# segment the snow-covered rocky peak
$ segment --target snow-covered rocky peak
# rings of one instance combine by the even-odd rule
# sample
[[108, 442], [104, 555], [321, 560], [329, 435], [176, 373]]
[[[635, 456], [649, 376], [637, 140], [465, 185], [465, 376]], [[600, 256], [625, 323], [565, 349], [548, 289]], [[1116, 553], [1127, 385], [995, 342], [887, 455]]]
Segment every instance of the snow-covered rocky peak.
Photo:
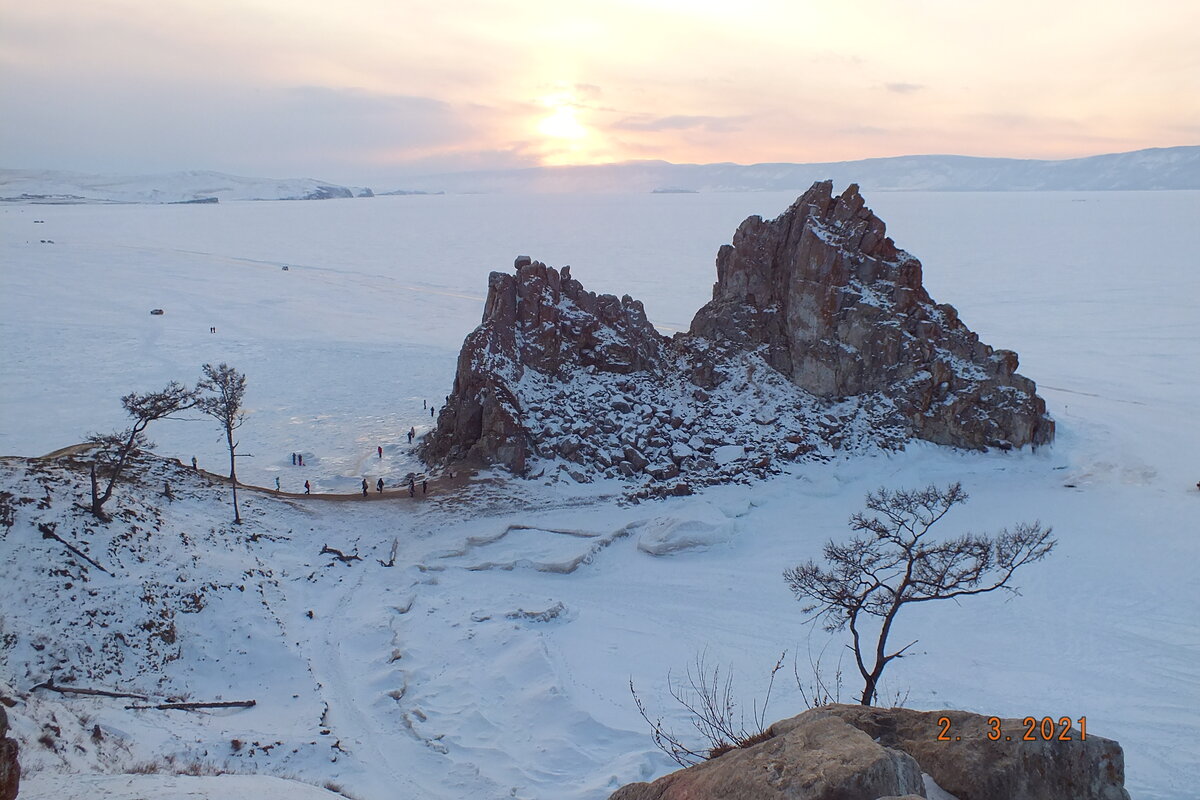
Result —
[[632, 479], [648, 494], [689, 493], [691, 486], [768, 474], [787, 460], [830, 458], [838, 450], [900, 447], [911, 438], [975, 449], [1019, 447], [1051, 441], [1054, 429], [1032, 381], [1015, 374], [1017, 354], [984, 345], [959, 319], [952, 306], [934, 304], [922, 286], [920, 262], [894, 245], [852, 184], [839, 198], [827, 182], [817, 183], [773, 222], [751, 216], [718, 255], [714, 299], [698, 312], [688, 333], [668, 339], [655, 331], [637, 300], [587, 292], [568, 272], [520, 257], [514, 274], [491, 273], [483, 323], [468, 336], [461, 351], [453, 391], [423, 452], [429, 462], [499, 464], [523, 475], [556, 470], [582, 482], [599, 475]]
[[831, 181], [816, 183], [783, 214], [768, 223], [754, 215], [740, 225], [731, 244], [720, 249], [712, 301], [700, 309], [692, 323], [691, 334], [714, 342], [759, 351], [771, 366], [807, 392], [829, 400], [879, 393], [893, 401], [913, 436], [942, 444], [976, 449], [1043, 444], [1053, 439], [1053, 425], [1033, 382], [1016, 373], [1017, 353], [988, 346], [960, 320], [953, 305], [935, 304], [923, 287], [921, 262], [893, 245], [883, 222], [869, 209], [853, 183], [840, 197], [833, 197]]

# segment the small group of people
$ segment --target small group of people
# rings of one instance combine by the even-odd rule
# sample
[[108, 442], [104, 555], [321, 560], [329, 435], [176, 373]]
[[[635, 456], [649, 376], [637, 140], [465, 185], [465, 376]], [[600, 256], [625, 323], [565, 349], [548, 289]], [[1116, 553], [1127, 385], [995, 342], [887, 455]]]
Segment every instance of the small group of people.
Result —
[[291, 455], [292, 457], [292, 465], [304, 467], [304, 459], [302, 453], [293, 452]]
[[[364, 497], [368, 496], [368, 482], [366, 478], [363, 478], [362, 483], [362, 494]], [[383, 493], [384, 482], [381, 476], [376, 483], [376, 489], [377, 493]]]
[[[406, 475], [404, 483], [407, 485], [410, 497], [415, 497], [416, 481], [416, 474], [411, 472]], [[426, 476], [423, 476], [421, 483], [422, 493], [423, 495], [427, 494], [428, 488], [428, 480]]]

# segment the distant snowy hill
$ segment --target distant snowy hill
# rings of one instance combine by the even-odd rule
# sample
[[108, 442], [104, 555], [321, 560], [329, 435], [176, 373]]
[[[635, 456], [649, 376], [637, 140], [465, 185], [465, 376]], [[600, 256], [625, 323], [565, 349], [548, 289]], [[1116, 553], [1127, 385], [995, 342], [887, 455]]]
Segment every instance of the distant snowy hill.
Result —
[[74, 203], [188, 203], [239, 200], [305, 200], [372, 196], [371, 189], [342, 186], [308, 178], [275, 179], [242, 177], [207, 171], [189, 171], [154, 175], [132, 176], [97, 175], [43, 170], [0, 170], [0, 201], [15, 202]]
[[674, 164], [663, 161], [640, 161], [618, 164], [538, 168], [429, 175], [407, 181], [408, 189], [439, 190], [456, 193], [632, 192], [803, 191], [815, 181], [831, 179], [838, 185], [857, 183], [865, 190], [942, 191], [1044, 191], [1200, 189], [1200, 145], [1152, 149], [1058, 161], [974, 157], [945, 155], [924, 155], [809, 164], [779, 163], [753, 164]]
[[[922, 155], [823, 163], [705, 164], [675, 164], [664, 161], [638, 161], [616, 164], [551, 167], [433, 174], [406, 179], [402, 188], [379, 192], [388, 195], [507, 193], [578, 193], [639, 192], [666, 194], [713, 192], [804, 191], [816, 181], [832, 179], [837, 186], [857, 182], [865, 191], [1059, 191], [1200, 189], [1200, 145], [1152, 149], [1058, 161], [987, 158], [947, 155]], [[369, 187], [348, 187], [308, 178], [273, 179], [235, 176], [211, 171], [192, 171], [136, 176], [99, 175], [45, 170], [0, 169], [0, 203], [197, 203], [242, 200], [305, 200], [375, 196]]]

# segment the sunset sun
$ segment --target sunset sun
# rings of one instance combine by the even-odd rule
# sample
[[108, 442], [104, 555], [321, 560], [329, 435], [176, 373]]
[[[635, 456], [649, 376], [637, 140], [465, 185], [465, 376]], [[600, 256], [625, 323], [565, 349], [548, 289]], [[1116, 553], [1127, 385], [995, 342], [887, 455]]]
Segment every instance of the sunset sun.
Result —
[[545, 136], [556, 139], [575, 140], [580, 140], [588, 137], [588, 130], [577, 118], [575, 108], [568, 104], [558, 101], [548, 103], [553, 110], [551, 114], [541, 119], [537, 126], [538, 131]]

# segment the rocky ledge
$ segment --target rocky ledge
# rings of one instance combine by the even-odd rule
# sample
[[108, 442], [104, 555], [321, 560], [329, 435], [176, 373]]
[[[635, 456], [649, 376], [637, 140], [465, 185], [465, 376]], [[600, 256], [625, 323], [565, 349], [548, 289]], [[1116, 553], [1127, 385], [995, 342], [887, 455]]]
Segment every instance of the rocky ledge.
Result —
[[[767, 741], [734, 750], [690, 768], [671, 773], [651, 783], [634, 783], [617, 790], [609, 800], [768, 800], [790, 798], [830, 800], [944, 796], [931, 793], [925, 777], [943, 791], [960, 800], [1130, 800], [1124, 785], [1123, 751], [1117, 742], [1089, 734], [1081, 741], [1078, 727], [1070, 731], [1071, 741], [1059, 740], [1064, 728], [1057, 726], [1048, 742], [1035, 727], [1035, 741], [1024, 740], [1028, 726], [1017, 719], [999, 719], [999, 739], [992, 740], [996, 727], [986, 716], [959, 711], [920, 712], [901, 708], [886, 709], [835, 704], [813, 709], [770, 726]], [[943, 718], [950, 722], [946, 740], [937, 737], [947, 730]]]
[[831, 182], [816, 183], [776, 220], [747, 219], [718, 254], [713, 300], [698, 311], [688, 333], [668, 338], [657, 332], [636, 299], [589, 293], [569, 273], [520, 256], [513, 274], [492, 272], [482, 323], [464, 342], [452, 391], [422, 452], [431, 463], [499, 464], [519, 474], [539, 474], [553, 468], [579, 482], [603, 475], [639, 480], [647, 493], [687, 493], [692, 485], [766, 474], [789, 460], [831, 458], [837, 451], [900, 447], [913, 438], [969, 449], [1016, 448], [1050, 442], [1055, 428], [1032, 381], [1016, 373], [1017, 354], [982, 344], [950, 305], [936, 304], [922, 287], [920, 263], [886, 237], [884, 223], [866, 207], [855, 185], [833, 198]]

